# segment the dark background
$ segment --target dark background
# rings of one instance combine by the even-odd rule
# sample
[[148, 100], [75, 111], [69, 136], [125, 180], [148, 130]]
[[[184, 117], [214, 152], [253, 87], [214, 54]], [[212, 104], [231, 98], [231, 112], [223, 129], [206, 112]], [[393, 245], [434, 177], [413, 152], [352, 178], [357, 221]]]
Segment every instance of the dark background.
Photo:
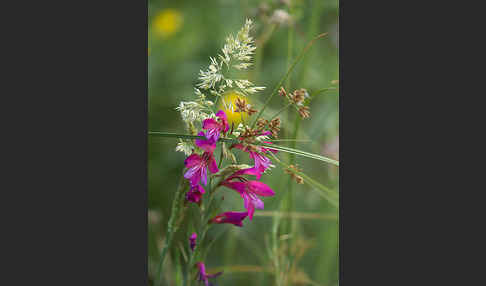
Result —
[[[7, 71], [2, 82], [3, 154], [2, 201], [2, 285], [40, 284], [61, 285], [147, 285], [147, 109], [147, 2], [84, 2], [75, 4], [51, 1], [30, 3], [27, 10], [24, 2], [4, 2], [3, 69]], [[444, 3], [440, 6], [423, 2], [348, 2], [340, 1], [340, 216], [340, 283], [346, 285], [371, 285], [476, 284], [483, 279], [477, 258], [481, 258], [482, 238], [476, 230], [482, 231], [481, 200], [477, 198], [481, 168], [471, 168], [473, 161], [480, 161], [475, 130], [481, 130], [481, 105], [464, 97], [467, 93], [476, 96], [481, 89], [473, 84], [480, 74], [471, 72], [480, 58], [475, 50], [483, 48], [475, 42], [482, 26], [476, 24], [482, 10], [471, 6]]]

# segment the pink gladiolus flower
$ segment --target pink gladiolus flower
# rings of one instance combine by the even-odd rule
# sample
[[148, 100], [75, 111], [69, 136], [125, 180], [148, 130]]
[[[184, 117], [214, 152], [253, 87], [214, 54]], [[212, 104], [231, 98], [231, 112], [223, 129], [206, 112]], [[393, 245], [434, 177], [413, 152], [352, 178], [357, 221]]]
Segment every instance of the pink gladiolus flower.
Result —
[[250, 220], [252, 220], [253, 214], [255, 209], [264, 209], [264, 204], [258, 196], [272, 196], [276, 193], [267, 185], [261, 182], [257, 181], [250, 181], [242, 177], [241, 175], [252, 175], [257, 176], [260, 172], [254, 168], [250, 168], [248, 169], [244, 169], [236, 172], [232, 175], [222, 182], [220, 184], [225, 186], [238, 192], [244, 200], [244, 206], [248, 211], [248, 215]]
[[199, 204], [202, 197], [202, 196], [205, 192], [204, 188], [198, 184], [191, 186], [191, 188], [186, 194], [186, 200], [192, 202]]
[[211, 223], [215, 223], [219, 224], [224, 223], [228, 223], [241, 227], [243, 226], [242, 221], [248, 216], [248, 212], [226, 212], [215, 216], [212, 220], [211, 218]]
[[[212, 153], [216, 147], [216, 141], [212, 142], [214, 141], [207, 139], [196, 139], [195, 141], [196, 145], [202, 149], [206, 152], [210, 152]], [[197, 134], [199, 136], [206, 136], [206, 134], [202, 131]]]
[[208, 278], [213, 278], [218, 276], [222, 274], [224, 272], [220, 272], [213, 274], [207, 274], [206, 272], [204, 263], [200, 262], [197, 262], [196, 264], [199, 269], [198, 278], [199, 281], [203, 281], [205, 285], [206, 286], [210, 286], [214, 285], [212, 284], [208, 281]]
[[184, 175], [186, 179], [190, 180], [192, 186], [196, 186], [202, 178], [204, 185], [207, 185], [207, 166], [211, 173], [215, 173], [219, 171], [214, 157], [212, 152], [204, 152], [202, 156], [197, 155], [199, 154], [194, 153], [185, 159], [185, 165], [188, 170]]
[[203, 129], [207, 131], [205, 135], [208, 140], [214, 143], [218, 141], [221, 132], [227, 133], [226, 132], [228, 131], [229, 127], [226, 114], [221, 110], [220, 110], [216, 113], [217, 119], [218, 120], [211, 118], [205, 119], [203, 122]]
[[[254, 168], [257, 172], [256, 177], [258, 181], [261, 177], [261, 175], [271, 164], [271, 160], [262, 154], [269, 152], [268, 151], [275, 153], [278, 151], [272, 149], [268, 149], [263, 147], [257, 146], [255, 146], [258, 152], [253, 151], [251, 150], [247, 147], [245, 147], [241, 144], [235, 144], [231, 147], [237, 148], [243, 151], [248, 152], [250, 157], [254, 160]], [[266, 143], [270, 143], [271, 145], [271, 142], [263, 142]]]
[[193, 252], [196, 245], [197, 234], [195, 232], [189, 237], [190, 247]]

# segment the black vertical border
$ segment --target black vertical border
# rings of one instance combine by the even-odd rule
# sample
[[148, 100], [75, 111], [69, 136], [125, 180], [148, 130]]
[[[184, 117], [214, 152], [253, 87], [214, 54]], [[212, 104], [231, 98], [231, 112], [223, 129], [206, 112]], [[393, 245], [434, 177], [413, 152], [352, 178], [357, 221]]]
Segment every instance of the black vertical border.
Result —
[[8, 31], [15, 37], [2, 39], [14, 48], [8, 57], [15, 62], [6, 81], [15, 85], [10, 97], [19, 102], [2, 104], [16, 115], [7, 122], [17, 134], [5, 137], [13, 139], [12, 148], [5, 149], [13, 157], [11, 167], [4, 177], [11, 184], [1, 188], [19, 199], [6, 204], [13, 208], [8, 219], [9, 225], [2, 228], [3, 237], [12, 237], [10, 243], [1, 243], [12, 253], [1, 252], [7, 266], [2, 276], [13, 279], [0, 285], [148, 285], [147, 256], [147, 186], [148, 38], [147, 1], [85, 1], [70, 3], [63, 2], [21, 3], [17, 9], [4, 9], [14, 16]]

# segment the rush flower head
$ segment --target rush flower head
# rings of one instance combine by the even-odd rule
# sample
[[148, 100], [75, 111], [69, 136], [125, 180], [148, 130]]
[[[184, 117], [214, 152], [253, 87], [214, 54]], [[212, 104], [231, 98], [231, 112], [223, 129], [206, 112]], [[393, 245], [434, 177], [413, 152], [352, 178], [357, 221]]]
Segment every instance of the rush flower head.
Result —
[[[238, 109], [238, 104], [237, 106], [238, 101], [242, 95], [234, 90], [231, 90], [222, 95], [219, 101], [218, 107], [224, 111], [228, 118], [229, 125], [233, 124], [236, 126], [242, 122], [247, 120], [249, 115], [246, 113], [240, 113]], [[245, 102], [249, 103], [249, 99], [247, 97]]]
[[186, 200], [192, 202], [199, 204], [203, 194], [205, 193], [205, 191], [203, 187], [199, 185], [199, 182], [198, 184], [191, 186], [191, 188], [186, 194]]
[[298, 112], [301, 117], [302, 118], [306, 118], [310, 117], [309, 107], [307, 106], [301, 106], [298, 110]]
[[196, 245], [197, 234], [194, 232], [189, 238], [190, 247], [193, 252]]
[[184, 175], [186, 179], [190, 180], [192, 186], [197, 186], [200, 180], [207, 186], [207, 169], [208, 167], [211, 173], [216, 173], [219, 171], [213, 154], [212, 152], [204, 152], [201, 157], [195, 153], [191, 154], [190, 156], [185, 159], [185, 165], [188, 170]]
[[295, 165], [290, 164], [284, 171], [284, 172], [290, 175], [298, 184], [302, 184], [304, 183], [304, 179], [299, 175], [295, 172], [301, 172], [302, 170], [303, 169], [299, 168], [297, 164]]
[[273, 196], [275, 193], [269, 186], [261, 182], [257, 181], [249, 181], [241, 175], [251, 175], [258, 176], [259, 171], [254, 168], [240, 170], [236, 172], [220, 183], [220, 184], [236, 191], [240, 194], [244, 201], [244, 206], [247, 210], [249, 219], [252, 220], [253, 214], [255, 209], [264, 209], [264, 202], [257, 196]]
[[213, 284], [209, 282], [208, 278], [214, 278], [222, 274], [224, 272], [220, 272], [213, 274], [207, 274], [206, 271], [204, 263], [200, 262], [197, 262], [196, 265], [197, 266], [199, 270], [197, 279], [200, 281], [204, 282], [204, 285], [207, 286], [212, 286]]
[[226, 133], [229, 129], [229, 127], [227, 117], [224, 111], [223, 110], [219, 110], [216, 114], [217, 119], [212, 118], [208, 118], [203, 121], [203, 129], [207, 131], [205, 135], [206, 138], [211, 142], [217, 142], [219, 138], [221, 132], [222, 132]]
[[241, 227], [243, 226], [242, 221], [248, 216], [248, 212], [225, 212], [216, 216], [212, 219], [209, 221], [212, 223], [222, 224], [223, 223], [228, 223]]

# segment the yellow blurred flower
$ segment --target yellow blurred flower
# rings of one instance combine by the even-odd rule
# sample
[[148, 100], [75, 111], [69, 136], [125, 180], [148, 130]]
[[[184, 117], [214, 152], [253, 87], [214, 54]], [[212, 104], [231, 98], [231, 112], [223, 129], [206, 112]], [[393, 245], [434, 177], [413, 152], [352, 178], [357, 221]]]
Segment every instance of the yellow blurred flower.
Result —
[[222, 110], [226, 113], [230, 127], [233, 122], [234, 124], [234, 128], [236, 129], [239, 123], [242, 122], [242, 116], [244, 121], [247, 121], [248, 117], [249, 116], [245, 113], [233, 112], [236, 108], [235, 102], [238, 97], [243, 98], [245, 98], [246, 102], [249, 102], [248, 97], [244, 97], [240, 95], [234, 91], [230, 91], [224, 95], [223, 96], [219, 101], [218, 108]]
[[155, 17], [153, 24], [154, 29], [157, 34], [163, 37], [168, 37], [172, 35], [178, 31], [181, 27], [183, 21], [182, 14], [177, 10], [168, 8], [170, 9], [165, 9], [159, 12]]

